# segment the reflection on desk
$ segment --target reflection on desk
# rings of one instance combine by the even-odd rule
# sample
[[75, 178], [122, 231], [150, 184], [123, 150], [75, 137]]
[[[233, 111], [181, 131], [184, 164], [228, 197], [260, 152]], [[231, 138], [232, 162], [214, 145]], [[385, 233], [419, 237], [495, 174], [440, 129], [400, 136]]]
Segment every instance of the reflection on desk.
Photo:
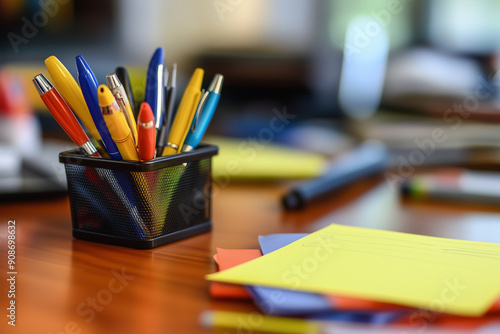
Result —
[[[258, 236], [273, 233], [309, 233], [331, 223], [343, 224], [437, 236], [482, 241], [500, 241], [500, 209], [478, 205], [458, 206], [443, 203], [415, 202], [399, 199], [399, 195], [391, 190], [379, 176], [360, 182], [356, 182], [339, 193], [299, 212], [283, 212], [280, 208], [280, 198], [286, 187], [279, 184], [231, 184], [225, 188], [214, 188], [213, 231], [151, 250], [136, 250], [99, 244], [73, 239], [71, 235], [71, 219], [68, 198], [33, 202], [27, 207], [24, 203], [0, 204], [0, 239], [6, 240], [8, 220], [16, 219], [16, 263], [18, 267], [16, 302], [18, 316], [15, 329], [20, 333], [38, 332], [43, 333], [86, 333], [212, 333], [210, 329], [204, 329], [199, 321], [200, 314], [207, 310], [228, 310], [244, 312], [257, 312], [256, 307], [249, 302], [211, 299], [208, 294], [208, 285], [203, 276], [216, 270], [212, 257], [216, 248], [258, 248]], [[1, 254], [7, 254], [6, 242], [1, 242], [0, 248]], [[7, 272], [6, 261], [1, 261], [0, 270]], [[3, 292], [8, 290], [5, 279], [0, 286]], [[1, 326], [3, 332], [7, 325], [4, 321]], [[406, 322], [410, 329], [413, 324]]]

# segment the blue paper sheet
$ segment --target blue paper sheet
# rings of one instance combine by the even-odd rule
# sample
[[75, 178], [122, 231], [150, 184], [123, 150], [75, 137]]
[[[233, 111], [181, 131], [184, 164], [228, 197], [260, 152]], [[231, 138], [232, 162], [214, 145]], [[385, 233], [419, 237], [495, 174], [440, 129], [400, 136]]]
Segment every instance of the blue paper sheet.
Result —
[[266, 314], [271, 315], [301, 315], [328, 311], [332, 309], [331, 305], [327, 299], [322, 295], [311, 293], [306, 293], [297, 291], [259, 286], [246, 286], [246, 288], [261, 311]]
[[[354, 322], [361, 323], [365, 323], [375, 325], [384, 325], [392, 322], [396, 320], [401, 317], [404, 313], [404, 311], [379, 311], [375, 312], [363, 311], [329, 311], [324, 313], [307, 316], [308, 319], [327, 321]], [[401, 333], [405, 333], [404, 331]]]
[[308, 235], [307, 233], [284, 233], [280, 234], [273, 234], [265, 236], [259, 236], [258, 238], [261, 249], [263, 255], [267, 254], [283, 247], [304, 237]]
[[[269, 315], [284, 316], [304, 315], [312, 319], [330, 320], [352, 322], [359, 322], [375, 324], [385, 324], [391, 322], [401, 315], [400, 311], [369, 312], [363, 311], [335, 311], [329, 300], [324, 295], [297, 291], [258, 286], [247, 286], [246, 288], [253, 298], [256, 304], [262, 312]], [[289, 233], [287, 234], [275, 234], [264, 236], [259, 236], [258, 240], [261, 248], [262, 254], [265, 255], [309, 235], [305, 233]]]

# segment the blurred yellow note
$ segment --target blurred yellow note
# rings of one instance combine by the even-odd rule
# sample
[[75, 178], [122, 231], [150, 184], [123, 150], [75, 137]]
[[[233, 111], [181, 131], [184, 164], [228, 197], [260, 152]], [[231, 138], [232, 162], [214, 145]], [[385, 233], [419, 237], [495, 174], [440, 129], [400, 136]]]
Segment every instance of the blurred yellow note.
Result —
[[332, 224], [289, 245], [262, 257], [224, 271], [208, 275], [207, 279], [221, 282], [251, 285], [261, 285], [310, 292], [336, 294], [398, 304], [435, 311], [466, 316], [482, 316], [500, 295], [500, 244], [466, 241], [338, 225]]
[[307, 178], [320, 176], [324, 171], [327, 159], [323, 156], [319, 154], [301, 151], [272, 144], [264, 144], [241, 139], [233, 139], [218, 137], [210, 137], [205, 139], [207, 143], [218, 145], [220, 149], [218, 154], [213, 160], [213, 169], [215, 179], [225, 179], [252, 180], [256, 179], [265, 180], [274, 179]]

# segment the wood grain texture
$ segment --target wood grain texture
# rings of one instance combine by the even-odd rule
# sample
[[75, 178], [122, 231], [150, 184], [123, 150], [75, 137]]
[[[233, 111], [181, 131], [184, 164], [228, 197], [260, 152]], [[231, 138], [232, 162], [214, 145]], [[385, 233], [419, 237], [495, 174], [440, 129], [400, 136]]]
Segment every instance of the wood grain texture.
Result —
[[[231, 333], [231, 331], [214, 331], [202, 328], [199, 321], [200, 313], [205, 310], [257, 311], [251, 302], [212, 299], [208, 294], [208, 283], [203, 276], [216, 270], [212, 257], [216, 248], [258, 248], [258, 235], [282, 232], [310, 232], [332, 223], [345, 224], [439, 236], [479, 240], [500, 239], [500, 209], [488, 207], [427, 202], [419, 203], [401, 199], [384, 184], [382, 178], [376, 177], [357, 183], [302, 211], [285, 213], [280, 206], [280, 198], [285, 189], [285, 184], [236, 184], [214, 190], [213, 231], [151, 250], [137, 250], [72, 239], [69, 203], [68, 198], [46, 201], [0, 204], [0, 268], [3, 278], [7, 271], [6, 249], [7, 221], [15, 218], [17, 225], [17, 285], [16, 290], [17, 319], [15, 328], [6, 325], [7, 286], [5, 278], [0, 285], [0, 333], [8, 333]], [[96, 310], [87, 305], [93, 301], [97, 302]]]

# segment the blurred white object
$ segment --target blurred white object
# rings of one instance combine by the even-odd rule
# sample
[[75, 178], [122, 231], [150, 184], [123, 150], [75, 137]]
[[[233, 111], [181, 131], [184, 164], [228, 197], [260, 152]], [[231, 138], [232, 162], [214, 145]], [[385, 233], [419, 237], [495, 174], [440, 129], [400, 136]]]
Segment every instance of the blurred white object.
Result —
[[41, 129], [37, 118], [32, 114], [20, 114], [22, 115], [8, 116], [0, 116], [0, 143], [11, 146], [13, 148], [24, 158], [28, 159], [32, 156], [36, 155], [41, 146]]
[[342, 109], [348, 116], [357, 119], [363, 119], [372, 115], [380, 104], [384, 82], [386, 67], [389, 51], [389, 38], [386, 29], [376, 19], [366, 16], [362, 16], [352, 21], [349, 25], [347, 29], [344, 47], [344, 52], [339, 91], [339, 102]]
[[17, 175], [20, 173], [22, 165], [22, 159], [20, 154], [10, 145], [0, 144], [0, 155], [1, 159], [0, 168], [0, 178], [9, 177]]
[[498, 37], [498, 32], [500, 28], [500, 22], [498, 19], [498, 13], [500, 9], [500, 2], [493, 0], [480, 0], [476, 1], [464, 0], [442, 0], [428, 2], [427, 28], [425, 33], [431, 44], [452, 53], [473, 54], [489, 54], [497, 51], [500, 47], [500, 41]]
[[435, 50], [423, 48], [417, 48], [402, 53], [392, 58], [388, 66], [384, 94], [384, 98], [389, 99], [406, 94], [420, 94], [432, 96], [452, 96], [461, 97], [472, 93], [477, 86], [481, 73], [479, 65], [470, 59], [446, 54]]

